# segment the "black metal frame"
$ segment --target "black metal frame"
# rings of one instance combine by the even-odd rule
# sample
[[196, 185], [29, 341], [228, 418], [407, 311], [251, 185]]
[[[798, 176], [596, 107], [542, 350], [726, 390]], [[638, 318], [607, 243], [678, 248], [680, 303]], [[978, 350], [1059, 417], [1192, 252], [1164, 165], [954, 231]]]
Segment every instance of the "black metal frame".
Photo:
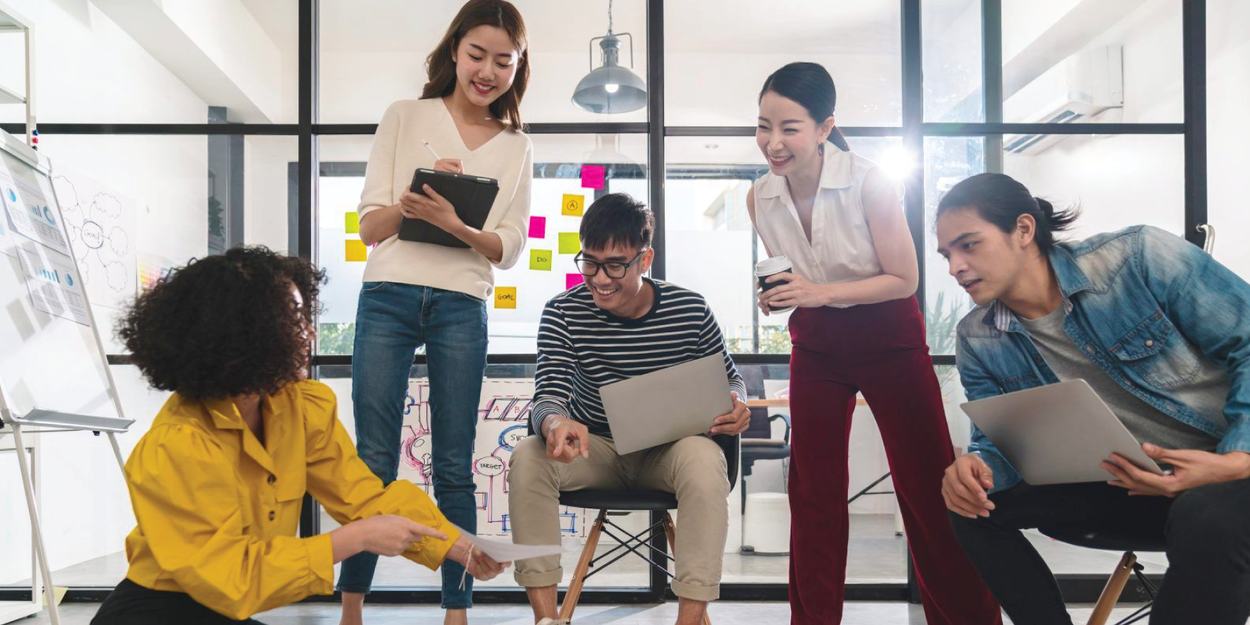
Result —
[[[1185, 237], [1195, 245], [1203, 242], [1197, 226], [1207, 221], [1206, 139], [1206, 0], [1183, 0], [1184, 122], [1180, 123], [1051, 125], [1002, 122], [1002, 0], [981, 0], [985, 123], [929, 123], [924, 121], [921, 0], [901, 0], [902, 108], [902, 126], [841, 128], [846, 136], [901, 137], [906, 148], [922, 156], [925, 137], [986, 137], [987, 170], [1002, 170], [1001, 146], [1003, 134], [1155, 134], [1184, 136]], [[39, 128], [44, 135], [228, 135], [297, 136], [299, 160], [294, 190], [299, 200], [291, 221], [296, 227], [293, 253], [311, 260], [314, 255], [314, 218], [318, 136], [373, 134], [376, 124], [319, 124], [317, 110], [318, 0], [299, 0], [299, 118], [296, 124], [122, 124], [46, 123]], [[665, 162], [666, 137], [753, 137], [754, 126], [704, 127], [664, 126], [664, 0], [647, 0], [648, 118], [644, 123], [602, 123], [532, 124], [532, 134], [572, 134], [595, 133], [644, 134], [648, 135], [649, 201], [657, 219], [655, 277], [665, 277], [665, 175], [654, 175]], [[924, 300], [924, 176], [922, 167], [906, 179], [905, 213], [917, 248], [921, 279], [919, 297]], [[848, 600], [916, 600], [918, 589], [911, 574], [907, 584], [848, 584]], [[653, 575], [646, 591], [595, 590], [583, 593], [587, 603], [647, 603], [663, 597], [664, 578]], [[786, 600], [785, 584], [725, 584], [721, 595], [728, 600]], [[1094, 600], [1106, 578], [1099, 575], [1060, 575], [1059, 580], [1065, 595], [1075, 600]], [[371, 599], [381, 602], [437, 602], [437, 590], [377, 590]], [[523, 595], [516, 591], [482, 590], [474, 594], [480, 603], [524, 601]], [[785, 355], [745, 354], [734, 357], [742, 364], [776, 365], [788, 362]], [[100, 601], [108, 588], [73, 588], [66, 599]], [[491, 355], [491, 364], [533, 364], [533, 354]], [[307, 535], [318, 532], [317, 509], [307, 505], [300, 529]], [[313, 366], [351, 365], [351, 356], [318, 356]], [[955, 365], [953, 355], [939, 354], [933, 358], [936, 365]], [[0, 600], [18, 598], [22, 590], [0, 588]], [[24, 124], [2, 124], [4, 131], [23, 135]], [[126, 355], [109, 355], [109, 364], [129, 364]], [[1129, 592], [1141, 592], [1141, 582], [1130, 584]]]

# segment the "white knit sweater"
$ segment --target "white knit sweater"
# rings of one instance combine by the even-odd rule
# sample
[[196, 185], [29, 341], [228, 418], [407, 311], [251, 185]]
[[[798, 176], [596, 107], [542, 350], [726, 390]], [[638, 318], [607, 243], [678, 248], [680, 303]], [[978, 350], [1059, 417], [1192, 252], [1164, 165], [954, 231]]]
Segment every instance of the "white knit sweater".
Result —
[[[530, 210], [530, 193], [533, 169], [532, 144], [525, 134], [510, 129], [503, 131], [476, 150], [470, 151], [464, 144], [446, 106], [440, 98], [423, 100], [404, 100], [393, 103], [386, 111], [376, 133], [367, 167], [365, 183], [358, 210], [361, 220], [371, 211], [398, 203], [401, 194], [411, 182], [415, 168], [433, 168], [435, 159], [421, 142], [428, 141], [441, 157], [462, 159], [464, 173], [498, 179], [500, 189], [482, 230], [498, 234], [503, 244], [502, 260], [496, 265], [504, 269], [512, 267], [523, 253]], [[370, 252], [364, 275], [365, 282], [384, 281], [420, 285], [461, 292], [484, 300], [489, 298], [493, 289], [493, 272], [490, 260], [473, 250], [399, 240], [397, 234], [385, 240]]]

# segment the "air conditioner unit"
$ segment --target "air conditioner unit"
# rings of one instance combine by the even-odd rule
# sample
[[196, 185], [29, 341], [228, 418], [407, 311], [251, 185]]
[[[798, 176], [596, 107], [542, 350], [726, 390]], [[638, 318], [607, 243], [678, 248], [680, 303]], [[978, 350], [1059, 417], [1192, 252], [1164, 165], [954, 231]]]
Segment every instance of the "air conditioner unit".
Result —
[[[1110, 45], [1082, 51], [1063, 61], [1063, 75], [1062, 96], [1039, 108], [1039, 113], [1027, 119], [1031, 122], [1048, 124], [1091, 123], [1096, 116], [1108, 110], [1122, 108], [1124, 101], [1122, 45]], [[1029, 134], [1025, 135], [1007, 135], [1004, 139], [1004, 151], [1009, 153], [1034, 155], [1042, 152], [1072, 135], [1052, 134]]]

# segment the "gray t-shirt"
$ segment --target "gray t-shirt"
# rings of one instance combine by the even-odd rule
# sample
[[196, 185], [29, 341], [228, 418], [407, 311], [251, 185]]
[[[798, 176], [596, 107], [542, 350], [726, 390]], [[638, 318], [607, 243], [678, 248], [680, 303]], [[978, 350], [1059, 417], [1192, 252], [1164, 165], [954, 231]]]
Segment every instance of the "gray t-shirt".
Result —
[[[1084, 379], [1138, 440], [1171, 449], [1215, 450], [1218, 440], [1161, 412], [1128, 391], [1110, 377], [1094, 362], [1084, 355], [1063, 329], [1067, 312], [1062, 304], [1054, 312], [1033, 321], [1017, 316], [1045, 361], [1060, 380]], [[1229, 390], [1227, 378], [1223, 371], [1212, 363], [1205, 363], [1195, 383], [1180, 391], [1173, 391], [1175, 396], [1207, 418], [1222, 424], [1222, 412]]]

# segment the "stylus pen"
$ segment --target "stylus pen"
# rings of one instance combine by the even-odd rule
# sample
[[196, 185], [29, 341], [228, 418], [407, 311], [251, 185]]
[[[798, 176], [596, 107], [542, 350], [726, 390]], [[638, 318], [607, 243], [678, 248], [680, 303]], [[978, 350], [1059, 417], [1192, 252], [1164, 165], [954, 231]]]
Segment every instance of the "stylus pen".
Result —
[[422, 142], [425, 147], [434, 157], [436, 161], [441, 160], [441, 157], [437, 154], [428, 141], [423, 139]]

